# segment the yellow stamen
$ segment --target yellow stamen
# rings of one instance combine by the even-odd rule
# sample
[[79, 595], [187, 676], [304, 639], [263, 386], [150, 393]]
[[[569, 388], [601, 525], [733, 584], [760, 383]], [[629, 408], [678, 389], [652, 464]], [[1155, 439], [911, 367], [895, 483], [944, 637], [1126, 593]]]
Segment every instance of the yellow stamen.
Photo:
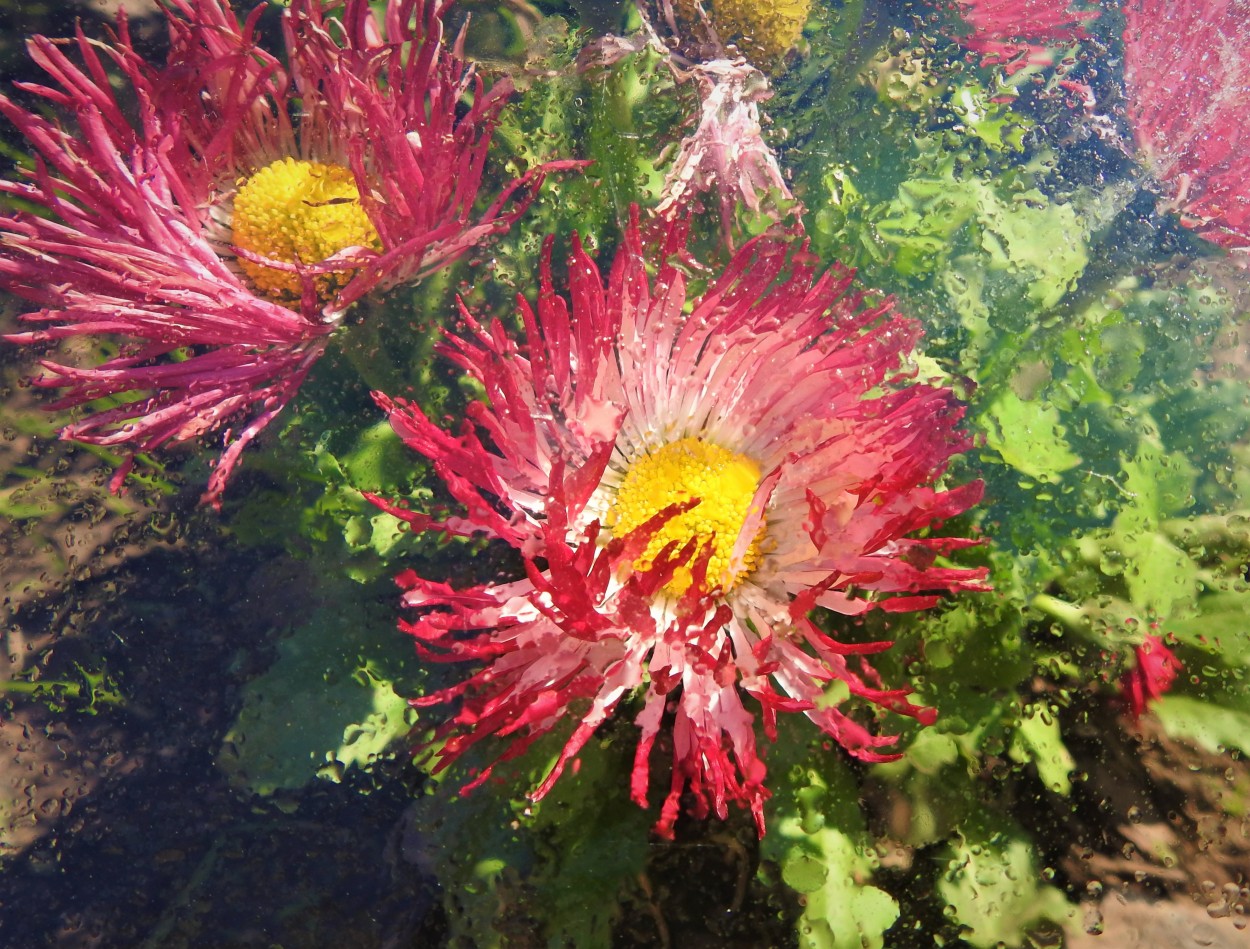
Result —
[[[743, 53], [758, 66], [765, 67], [779, 59], [797, 43], [810, 12], [811, 0], [720, 0], [703, 3], [703, 9], [707, 11], [720, 39], [724, 42], [735, 42]], [[690, 22], [694, 22], [696, 6], [693, 0], [677, 0], [675, 8], [680, 16]]]
[[[318, 263], [349, 247], [358, 246], [380, 249], [379, 235], [363, 209], [354, 177], [348, 168], [338, 165], [287, 158], [271, 163], [240, 183], [234, 200], [232, 220], [233, 241], [236, 246], [287, 263]], [[240, 265], [259, 291], [282, 303], [296, 303], [302, 294], [300, 275], [239, 258]], [[350, 269], [320, 276], [315, 280], [319, 296], [326, 301], [350, 279]]]
[[[756, 569], [761, 559], [760, 542], [764, 532], [763, 521], [738, 570], [723, 582], [723, 573], [729, 568], [734, 545], [750, 511], [750, 503], [760, 481], [760, 467], [750, 458], [696, 438], [685, 437], [637, 460], [629, 469], [621, 483], [607, 517], [607, 525], [618, 537], [630, 532], [670, 505], [696, 497], [701, 502], [685, 513], [669, 519], [633, 565], [641, 571], [650, 567], [662, 548], [676, 540], [677, 550], [695, 538], [699, 553], [710, 546], [707, 582], [711, 586], [724, 582], [726, 593]], [[688, 564], [678, 567], [666, 589], [676, 596], [686, 592], [693, 580]]]

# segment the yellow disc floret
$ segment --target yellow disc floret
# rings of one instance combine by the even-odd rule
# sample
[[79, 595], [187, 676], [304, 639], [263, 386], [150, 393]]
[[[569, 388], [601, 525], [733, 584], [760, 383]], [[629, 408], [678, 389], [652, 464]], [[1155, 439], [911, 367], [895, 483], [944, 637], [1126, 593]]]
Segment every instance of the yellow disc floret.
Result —
[[[703, 0], [703, 9], [707, 11], [721, 41], [736, 43], [743, 54], [756, 65], [763, 68], [779, 59], [795, 45], [807, 20], [812, 0]], [[674, 7], [685, 20], [692, 21], [695, 9], [694, 0], [678, 0]]]
[[[233, 241], [236, 246], [284, 263], [316, 264], [351, 246], [380, 249], [378, 234], [362, 206], [354, 176], [348, 168], [339, 165], [287, 158], [271, 163], [240, 183], [234, 199], [232, 219]], [[280, 302], [297, 303], [303, 291], [299, 274], [256, 263], [240, 257], [238, 262], [258, 290]], [[327, 299], [350, 278], [350, 271], [338, 271], [316, 277], [316, 284], [320, 298]]]
[[672, 504], [698, 497], [699, 503], [689, 511], [669, 519], [634, 563], [635, 569], [648, 570], [663, 547], [675, 542], [679, 550], [693, 538], [698, 543], [696, 553], [687, 564], [677, 568], [666, 589], [676, 595], [686, 592], [693, 580], [689, 566], [704, 550], [710, 550], [707, 578], [708, 586], [721, 585], [726, 592], [755, 570], [761, 558], [759, 543], [765, 529], [762, 522], [736, 573], [725, 579], [737, 538], [750, 512], [750, 503], [760, 481], [760, 467], [750, 458], [696, 438], [685, 438], [668, 444], [632, 463], [621, 483], [607, 517], [607, 525], [616, 536], [623, 536]]

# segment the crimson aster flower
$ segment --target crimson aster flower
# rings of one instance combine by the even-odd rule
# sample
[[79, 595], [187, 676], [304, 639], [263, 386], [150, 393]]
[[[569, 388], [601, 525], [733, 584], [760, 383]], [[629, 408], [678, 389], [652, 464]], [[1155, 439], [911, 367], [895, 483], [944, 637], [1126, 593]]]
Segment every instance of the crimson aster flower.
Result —
[[1086, 37], [1085, 23], [1097, 16], [1097, 11], [1071, 11], [1069, 0], [956, 0], [956, 9], [972, 32], [961, 40], [963, 45], [978, 53], [985, 65], [1002, 65], [1009, 75], [1026, 66], [1051, 66], [1055, 59], [1048, 47], [1070, 44]]
[[1125, 5], [1124, 73], [1127, 108], [1136, 143], [1154, 177], [1167, 193], [1169, 205], [1179, 211], [1182, 223], [1203, 237], [1229, 249], [1250, 249], [1250, 124], [1246, 117], [1246, 102], [1250, 92], [1250, 41], [1245, 4], [1234, 0], [1203, 0], [1177, 4], [1154, 0], [1135, 0]]
[[[889, 300], [868, 305], [840, 265], [816, 277], [814, 258], [792, 242], [767, 237], [748, 242], [698, 299], [687, 295], [683, 225], [666, 228], [650, 279], [635, 214], [605, 286], [594, 263], [575, 240], [569, 265], [571, 305], [554, 290], [548, 240], [536, 308], [518, 301], [528, 343], [519, 345], [499, 322], [483, 327], [465, 310], [463, 334], [449, 337], [444, 352], [483, 387], [489, 400], [472, 404], [459, 434], [447, 433], [406, 400], [376, 396], [402, 440], [428, 459], [466, 513], [447, 517], [419, 513], [372, 496], [373, 501], [417, 530], [492, 537], [514, 547], [526, 565], [524, 578], [457, 589], [407, 570], [397, 578], [415, 618], [401, 623], [425, 659], [477, 662], [481, 668], [451, 688], [414, 700], [420, 707], [459, 700], [458, 709], [438, 732], [440, 769], [491, 734], [511, 740], [506, 760], [571, 718], [571, 737], [533, 798], [542, 798], [598, 727], [628, 698], [637, 697], [632, 797], [645, 807], [651, 751], [664, 722], [671, 722], [672, 780], [656, 829], [671, 836], [683, 790], [692, 793], [695, 813], [725, 815], [730, 801], [750, 808], [762, 835], [765, 770], [745, 697], [755, 702], [771, 739], [779, 712], [801, 712], [851, 754], [865, 761], [887, 761], [896, 738], [850, 716], [838, 700], [846, 695], [931, 724], [936, 712], [909, 703], [906, 688], [885, 689], [865, 657], [892, 644], [838, 641], [812, 619], [816, 611], [844, 616], [928, 608], [946, 591], [983, 589], [984, 571], [938, 565], [937, 557], [974, 541], [914, 535], [974, 505], [983, 490], [979, 481], [946, 491], [934, 487], [951, 455], [969, 445], [956, 426], [964, 411], [950, 390], [914, 382], [904, 362], [921, 335], [916, 323], [896, 315]], [[486, 781], [493, 765], [482, 770], [465, 790]]]
[[1120, 683], [1121, 690], [1126, 707], [1132, 719], [1137, 721], [1151, 702], [1155, 701], [1170, 690], [1175, 678], [1183, 669], [1181, 662], [1158, 635], [1146, 635], [1143, 642], [1135, 648], [1135, 662], [1132, 668], [1125, 672]]
[[[45, 361], [36, 385], [66, 389], [54, 409], [87, 405], [87, 414], [63, 429], [63, 436], [135, 453], [224, 429], [224, 447], [204, 498], [215, 505], [243, 449], [290, 400], [350, 304], [367, 293], [428, 274], [516, 220], [548, 165], [510, 183], [485, 213], [473, 212], [493, 127], [511, 86], [503, 81], [488, 89], [443, 38], [444, 0], [392, 0], [379, 20], [365, 0], [348, 0], [334, 19], [314, 0], [294, 0], [284, 22], [288, 66], [262, 51], [255, 36], [260, 7], [242, 25], [224, 0], [172, 0], [166, 9], [172, 48], [164, 65], [148, 64], [135, 52], [124, 17], [109, 45], [88, 40], [81, 32], [66, 45], [37, 35], [28, 48], [51, 82], [22, 88], [73, 117], [73, 126], [0, 97], [0, 111], [26, 136], [34, 164], [19, 180], [0, 182], [0, 188], [28, 208], [0, 218], [0, 285], [41, 307], [23, 318], [35, 327], [7, 338], [26, 345], [82, 337], [122, 337], [117, 354], [91, 369]], [[125, 96], [115, 93], [108, 66], [120, 73]], [[119, 491], [133, 458], [119, 469], [111, 486]]]

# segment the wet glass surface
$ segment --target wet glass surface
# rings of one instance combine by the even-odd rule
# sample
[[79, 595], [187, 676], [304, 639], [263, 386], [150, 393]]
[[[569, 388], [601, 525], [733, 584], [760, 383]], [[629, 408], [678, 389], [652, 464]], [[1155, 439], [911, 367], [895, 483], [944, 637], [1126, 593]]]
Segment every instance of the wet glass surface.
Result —
[[168, 16], [145, 2], [79, 5], [0, 4], [5, 108], [0, 280], [5, 290], [0, 473], [4, 662], [0, 683], [0, 944], [17, 947], [622, 946], [1250, 946], [1250, 626], [1250, 403], [1242, 328], [1250, 304], [1249, 7], [1233, 0], [1071, 4], [1056, 0], [618, 4], [598, 1], [419, 4], [345, 6], [298, 2], [244, 11], [204, 2]]

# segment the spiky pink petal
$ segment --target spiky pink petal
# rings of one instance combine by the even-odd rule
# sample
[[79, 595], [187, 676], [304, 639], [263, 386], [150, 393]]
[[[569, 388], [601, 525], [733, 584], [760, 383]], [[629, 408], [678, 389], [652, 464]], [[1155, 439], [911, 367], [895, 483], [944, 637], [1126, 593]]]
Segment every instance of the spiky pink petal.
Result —
[[972, 32], [962, 40], [963, 44], [980, 55], [985, 65], [1001, 65], [1009, 75], [1027, 66], [1050, 66], [1055, 62], [1051, 47], [1070, 44], [1086, 37], [1085, 24], [1098, 16], [1097, 11], [1073, 11], [1069, 0], [955, 0], [960, 14]]

